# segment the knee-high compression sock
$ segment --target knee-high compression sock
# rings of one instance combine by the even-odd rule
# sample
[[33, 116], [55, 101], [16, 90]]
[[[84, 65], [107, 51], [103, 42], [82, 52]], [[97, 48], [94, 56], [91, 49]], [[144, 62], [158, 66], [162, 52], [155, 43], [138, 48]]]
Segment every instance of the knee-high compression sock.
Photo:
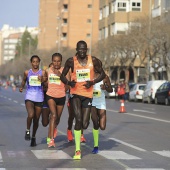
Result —
[[93, 135], [94, 143], [94, 147], [98, 147], [99, 134], [99, 130], [97, 130], [93, 129]]
[[74, 130], [75, 142], [75, 147], [76, 151], [80, 150], [80, 142], [81, 134], [81, 130]]

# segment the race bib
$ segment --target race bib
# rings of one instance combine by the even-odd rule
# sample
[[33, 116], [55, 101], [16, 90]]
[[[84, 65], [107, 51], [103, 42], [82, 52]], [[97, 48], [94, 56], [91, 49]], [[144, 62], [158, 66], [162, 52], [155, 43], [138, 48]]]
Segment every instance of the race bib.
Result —
[[29, 79], [29, 85], [32, 86], [41, 86], [41, 82], [42, 81], [38, 80], [38, 76], [30, 76]]
[[61, 83], [60, 77], [55, 74], [50, 74], [49, 77], [49, 84], [55, 84], [60, 85]]
[[97, 98], [101, 97], [101, 90], [99, 89], [94, 89], [93, 92], [93, 98]]
[[90, 69], [83, 69], [81, 70], [76, 70], [77, 83], [78, 82], [90, 81]]

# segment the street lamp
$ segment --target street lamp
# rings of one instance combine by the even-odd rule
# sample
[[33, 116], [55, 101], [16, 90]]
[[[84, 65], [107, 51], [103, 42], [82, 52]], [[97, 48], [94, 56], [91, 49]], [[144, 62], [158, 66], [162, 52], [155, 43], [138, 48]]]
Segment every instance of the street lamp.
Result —
[[91, 28], [90, 41], [90, 48], [89, 53], [91, 56], [92, 50], [92, 41], [93, 27], [93, 0], [92, 0], [92, 4], [91, 13]]
[[31, 46], [31, 39], [29, 38], [26, 39], [30, 42], [29, 43], [28, 55], [30, 58], [30, 56], [31, 48], [30, 50]]
[[[152, 12], [152, 7], [151, 9], [152, 4], [152, 0], [150, 0], [149, 5], [149, 45], [150, 45], [150, 39], [151, 35], [150, 37], [151, 31], [151, 26]], [[147, 68], [148, 72], [148, 82], [151, 78], [150, 73], [150, 57], [148, 53], [148, 57], [147, 61], [148, 59], [147, 63], [147, 67], [149, 68]], [[149, 47], [149, 46], [148, 46], [148, 47]]]
[[61, 17], [58, 16], [57, 18], [58, 22], [58, 52], [60, 52], [60, 48], [61, 34]]

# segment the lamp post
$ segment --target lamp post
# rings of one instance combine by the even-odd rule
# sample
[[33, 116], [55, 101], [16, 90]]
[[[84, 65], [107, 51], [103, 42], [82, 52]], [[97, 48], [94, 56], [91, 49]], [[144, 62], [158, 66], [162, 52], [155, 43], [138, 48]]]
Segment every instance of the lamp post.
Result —
[[[151, 35], [150, 37], [151, 31], [151, 22], [152, 16], [151, 18], [152, 13], [151, 9], [152, 10], [151, 8], [152, 4], [152, 0], [150, 0], [149, 3], [149, 43], [148, 47], [150, 44], [150, 39]], [[149, 81], [151, 77], [150, 74], [150, 57], [148, 53], [147, 69], [148, 71], [148, 81]]]
[[93, 27], [93, 0], [92, 0], [92, 4], [91, 13], [91, 27], [90, 32], [91, 30], [90, 37], [90, 48], [89, 53], [91, 56], [92, 50], [92, 41]]
[[61, 17], [58, 16], [57, 18], [58, 22], [58, 52], [60, 52], [60, 48], [61, 34]]
[[29, 42], [28, 55], [30, 58], [31, 46], [31, 40], [32, 39], [28, 38], [27, 39]]

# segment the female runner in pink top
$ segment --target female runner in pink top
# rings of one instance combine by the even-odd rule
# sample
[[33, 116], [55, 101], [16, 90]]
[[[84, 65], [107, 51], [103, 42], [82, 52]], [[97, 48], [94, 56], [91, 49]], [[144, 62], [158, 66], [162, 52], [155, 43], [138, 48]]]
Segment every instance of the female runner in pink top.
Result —
[[49, 149], [50, 148], [55, 146], [54, 138], [57, 136], [57, 130], [56, 126], [59, 124], [61, 115], [65, 104], [66, 96], [66, 91], [67, 89], [60, 79], [60, 76], [63, 69], [63, 67], [61, 67], [62, 59], [62, 55], [59, 53], [54, 53], [52, 56], [52, 61], [53, 67], [48, 68], [45, 72], [45, 75], [48, 79], [48, 89], [46, 93], [46, 97], [49, 107], [51, 114], [50, 119], [48, 136], [47, 141]]

